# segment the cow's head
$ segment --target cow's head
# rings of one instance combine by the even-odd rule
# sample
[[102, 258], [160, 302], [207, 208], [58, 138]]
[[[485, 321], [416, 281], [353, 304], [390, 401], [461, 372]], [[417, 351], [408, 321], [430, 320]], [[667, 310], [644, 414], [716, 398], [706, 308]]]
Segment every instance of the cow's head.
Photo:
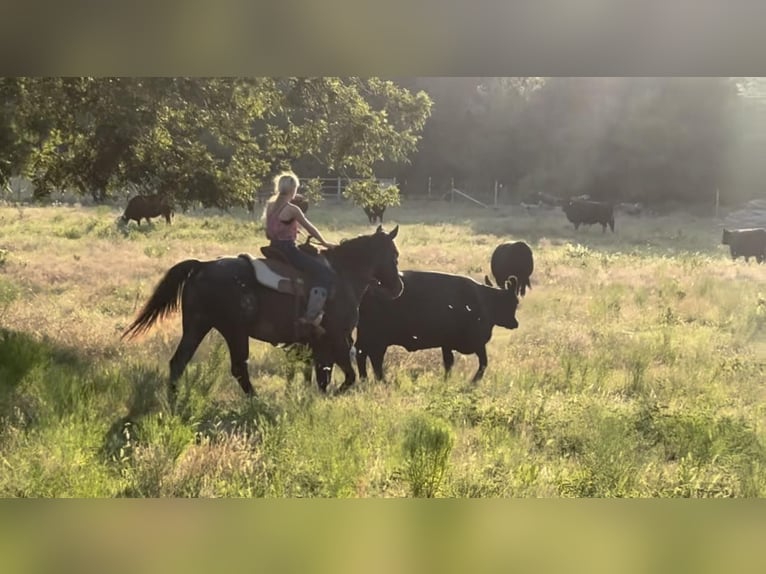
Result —
[[722, 244], [725, 245], [730, 245], [731, 232], [727, 229], [723, 229], [722, 240]]
[[518, 279], [514, 276], [509, 277], [502, 287], [494, 287], [489, 277], [485, 275], [485, 285], [493, 290], [486, 292], [491, 294], [492, 303], [491, 307], [492, 311], [492, 321], [496, 325], [510, 329], [514, 329], [518, 328], [519, 324], [516, 318], [516, 311], [518, 307], [519, 301], [517, 293], [518, 287]]

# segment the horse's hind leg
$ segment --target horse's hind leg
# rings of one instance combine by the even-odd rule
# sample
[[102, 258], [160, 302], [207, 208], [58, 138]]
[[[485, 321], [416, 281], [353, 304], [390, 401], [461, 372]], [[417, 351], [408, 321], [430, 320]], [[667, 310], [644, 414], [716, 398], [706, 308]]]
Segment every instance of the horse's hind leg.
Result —
[[183, 335], [181, 340], [174, 354], [169, 363], [170, 367], [170, 388], [171, 398], [175, 395], [177, 389], [176, 386], [177, 381], [182, 375], [187, 365], [196, 351], [198, 347], [211, 328], [210, 326], [205, 326], [199, 321], [190, 321], [184, 318]]
[[[346, 354], [345, 360], [341, 360], [337, 363], [343, 372], [344, 372], [345, 378], [344, 382], [338, 387], [338, 394], [346, 391], [356, 382], [356, 374], [354, 370], [349, 356]], [[328, 383], [329, 381], [329, 372], [328, 374]]]
[[231, 362], [231, 373], [238, 382], [246, 395], [251, 396], [255, 394], [249, 376], [247, 363], [249, 352], [249, 336], [246, 330], [237, 328], [229, 330], [221, 331], [229, 349]]

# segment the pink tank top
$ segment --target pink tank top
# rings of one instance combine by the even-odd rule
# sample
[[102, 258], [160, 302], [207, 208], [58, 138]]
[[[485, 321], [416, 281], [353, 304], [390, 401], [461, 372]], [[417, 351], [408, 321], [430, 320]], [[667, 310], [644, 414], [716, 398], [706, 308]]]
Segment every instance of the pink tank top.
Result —
[[279, 215], [285, 206], [278, 210], [274, 210], [267, 218], [266, 233], [268, 239], [273, 240], [287, 240], [296, 241], [298, 233], [298, 222], [294, 217], [290, 222], [285, 222], [279, 219]]

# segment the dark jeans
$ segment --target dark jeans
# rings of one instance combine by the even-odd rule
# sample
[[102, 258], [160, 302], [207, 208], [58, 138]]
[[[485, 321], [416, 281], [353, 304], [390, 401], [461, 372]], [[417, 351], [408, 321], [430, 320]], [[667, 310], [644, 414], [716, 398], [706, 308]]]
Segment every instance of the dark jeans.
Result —
[[311, 285], [325, 288], [329, 293], [334, 282], [334, 271], [313, 257], [303, 252], [296, 246], [295, 242], [288, 240], [272, 240], [269, 245], [275, 248], [285, 255], [289, 263], [298, 269], [309, 274]]

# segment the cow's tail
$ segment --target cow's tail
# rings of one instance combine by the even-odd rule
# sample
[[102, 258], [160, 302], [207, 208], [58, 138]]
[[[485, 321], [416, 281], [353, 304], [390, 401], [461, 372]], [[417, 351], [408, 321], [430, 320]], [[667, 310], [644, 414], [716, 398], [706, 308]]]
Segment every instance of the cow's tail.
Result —
[[201, 266], [202, 262], [196, 259], [190, 259], [181, 262], [169, 269], [157, 286], [138, 316], [123, 334], [121, 338], [133, 338], [149, 330], [157, 320], [162, 318], [177, 310], [183, 288], [187, 281]]

